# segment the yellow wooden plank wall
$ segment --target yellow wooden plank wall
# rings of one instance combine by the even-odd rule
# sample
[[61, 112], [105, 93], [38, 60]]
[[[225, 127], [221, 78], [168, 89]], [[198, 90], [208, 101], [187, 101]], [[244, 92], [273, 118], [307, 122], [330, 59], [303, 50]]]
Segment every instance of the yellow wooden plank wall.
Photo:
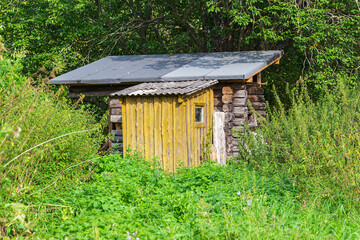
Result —
[[[151, 96], [125, 97], [123, 100], [123, 113], [124, 153], [129, 146], [131, 150], [136, 150], [142, 153], [146, 159], [158, 158], [161, 164], [166, 171], [175, 171], [180, 165], [185, 166], [198, 166], [203, 158], [203, 152], [206, 141], [206, 133], [212, 124], [213, 104], [213, 91], [209, 88], [199, 93], [184, 99], [183, 103], [178, 103], [178, 96]], [[195, 124], [195, 105], [204, 106], [204, 124]]]

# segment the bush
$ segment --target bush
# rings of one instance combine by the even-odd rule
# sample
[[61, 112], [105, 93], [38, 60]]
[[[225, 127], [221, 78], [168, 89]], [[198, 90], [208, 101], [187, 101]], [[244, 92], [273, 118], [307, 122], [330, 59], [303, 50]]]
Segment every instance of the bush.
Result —
[[[52, 92], [45, 86], [33, 86], [30, 80], [20, 74], [22, 67], [19, 62], [20, 56], [5, 56], [0, 61], [0, 188], [0, 203], [21, 202], [27, 195], [37, 194], [37, 190], [58, 184], [63, 179], [80, 179], [89, 174], [87, 160], [97, 157], [101, 140], [101, 125], [95, 121], [93, 117], [77, 106], [70, 106], [59, 90], [58, 94]], [[1, 222], [12, 214], [2, 203], [0, 209], [0, 234], [1, 232]], [[76, 169], [68, 167], [79, 164]]]
[[242, 157], [273, 174], [279, 172], [290, 176], [295, 184], [301, 188], [301, 196], [305, 197], [312, 195], [321, 200], [329, 199], [333, 201], [348, 203], [348, 207], [354, 203], [359, 204], [360, 182], [360, 110], [359, 101], [360, 91], [356, 89], [351, 89], [340, 80], [338, 85], [332, 89], [327, 89], [327, 93], [319, 102], [313, 102], [310, 98], [305, 85], [299, 85], [293, 91], [288, 91], [292, 101], [290, 109], [286, 111], [279, 99], [277, 108], [270, 113], [268, 121], [259, 128], [256, 133], [248, 132], [243, 139], [246, 144], [241, 149]]

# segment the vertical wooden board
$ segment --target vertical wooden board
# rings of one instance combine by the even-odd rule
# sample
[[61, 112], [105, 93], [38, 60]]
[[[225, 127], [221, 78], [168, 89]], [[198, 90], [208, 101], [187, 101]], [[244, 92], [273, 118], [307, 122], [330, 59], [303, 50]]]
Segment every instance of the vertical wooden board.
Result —
[[136, 110], [135, 112], [136, 107], [136, 103], [135, 98], [131, 97], [128, 98], [129, 102], [129, 109], [130, 109], [129, 113], [130, 117], [129, 121], [130, 131], [127, 133], [130, 133], [129, 139], [130, 137], [129, 145], [130, 143], [130, 149], [132, 150], [136, 149], [136, 126], [137, 128], [136, 121]]
[[151, 97], [149, 100], [148, 104], [149, 112], [148, 127], [149, 135], [147, 139], [144, 141], [148, 141], [149, 151], [149, 156], [151, 160], [154, 157], [155, 153], [155, 149], [154, 144], [155, 146], [154, 135], [155, 126], [154, 121], [154, 97]]
[[169, 167], [169, 171], [174, 171], [175, 162], [174, 157], [174, 105], [175, 101], [174, 97], [167, 97], [167, 99], [169, 110], [168, 114], [169, 118], [169, 121], [167, 126], [168, 128], [169, 137], [168, 140], [168, 149]]
[[145, 159], [149, 160], [151, 159], [150, 154], [150, 143], [149, 138], [150, 132], [149, 117], [150, 119], [149, 106], [149, 98], [151, 97], [145, 96], [147, 97], [143, 97], [143, 121], [144, 143], [144, 153]]
[[136, 127], [136, 132], [137, 146], [137, 150], [143, 154], [144, 156], [144, 131], [143, 124], [144, 120], [143, 103], [143, 97], [136, 97]]
[[176, 115], [178, 116], [177, 119], [177, 130], [176, 135], [178, 136], [177, 141], [177, 145], [178, 157], [177, 161], [181, 162], [182, 166], [186, 166], [187, 151], [186, 142], [186, 138], [183, 136], [186, 136], [186, 114], [184, 106], [187, 106], [183, 103], [177, 106]]
[[164, 170], [168, 171], [169, 162], [167, 150], [168, 150], [168, 127], [167, 129], [168, 121], [168, 105], [166, 101], [166, 97], [164, 96], [163, 95], [161, 103], [162, 107], [161, 109], [162, 119], [161, 129], [162, 129], [161, 133], [162, 143], [162, 158], [163, 166]]
[[179, 139], [180, 135], [180, 120], [181, 116], [180, 107], [176, 100], [174, 98], [173, 103], [173, 134], [174, 138], [173, 143], [174, 163], [174, 172], [179, 167], [180, 153], [179, 149], [180, 149]]
[[197, 166], [196, 162], [197, 160], [197, 149], [195, 135], [196, 137], [195, 131], [196, 133], [196, 128], [194, 122], [195, 124], [195, 107], [194, 109], [196, 99], [193, 98], [191, 101], [191, 105], [190, 109], [191, 115], [191, 125], [192, 125], [190, 133], [191, 148], [192, 154], [192, 166]]
[[122, 102], [122, 108], [123, 124], [123, 154], [127, 153], [126, 152], [126, 149], [128, 144], [127, 135], [128, 135], [127, 132], [127, 119], [128, 119], [127, 115], [126, 102], [126, 98], [125, 101]]
[[205, 149], [206, 133], [206, 128], [201, 128], [199, 134], [200, 147], [199, 156], [200, 156], [199, 159], [199, 166], [201, 162], [203, 160], [205, 156], [204, 156], [203, 152]]
[[214, 100], [214, 94], [213, 89], [211, 89], [210, 94], [210, 100], [209, 98], [210, 106], [210, 113], [209, 115], [210, 123], [209, 127], [213, 125], [213, 115], [215, 110], [214, 109], [214, 103], [213, 98]]
[[185, 107], [186, 115], [186, 129], [185, 142], [187, 146], [187, 158], [186, 162], [188, 163], [185, 165], [189, 167], [192, 166], [192, 160], [193, 156], [192, 147], [191, 141], [192, 142], [191, 136], [192, 126], [191, 119], [192, 121], [191, 114], [191, 100], [187, 100], [186, 103]]
[[162, 155], [162, 118], [161, 101], [161, 97], [154, 97], [154, 143], [154, 149], [155, 151], [154, 155], [159, 158], [159, 160], [162, 166], [163, 166]]

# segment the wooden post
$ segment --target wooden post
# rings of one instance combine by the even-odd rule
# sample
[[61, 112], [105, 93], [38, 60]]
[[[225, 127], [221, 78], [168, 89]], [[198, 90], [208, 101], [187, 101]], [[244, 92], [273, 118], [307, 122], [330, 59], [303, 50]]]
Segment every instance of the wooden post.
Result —
[[222, 112], [215, 112], [213, 115], [213, 120], [214, 124], [213, 131], [213, 140], [217, 155], [217, 160], [218, 164], [220, 164], [225, 165], [226, 163], [227, 154], [226, 149], [226, 143], [225, 122], [225, 116], [226, 114]]

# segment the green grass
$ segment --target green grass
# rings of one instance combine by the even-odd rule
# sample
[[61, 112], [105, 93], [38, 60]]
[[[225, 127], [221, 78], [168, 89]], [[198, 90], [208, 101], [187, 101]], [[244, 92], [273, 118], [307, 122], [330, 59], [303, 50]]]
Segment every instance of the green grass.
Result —
[[[358, 239], [360, 236], [358, 211], [346, 212], [341, 205], [336, 206], [329, 204], [316, 205], [312, 202], [303, 202], [298, 198], [299, 190], [288, 178], [277, 175], [266, 176], [242, 163], [233, 163], [224, 167], [213, 164], [206, 164], [196, 168], [185, 168], [174, 174], [166, 174], [155, 165], [144, 161], [138, 154], [129, 154], [124, 160], [115, 155], [104, 157], [96, 163], [98, 173], [89, 181], [54, 192], [35, 196], [40, 199], [35, 204], [42, 216], [28, 216], [35, 219], [30, 237], [42, 239], [66, 239], [126, 239], [127, 237], [144, 239], [276, 239], [288, 238], [293, 239]], [[131, 234], [136, 233], [136, 237]]]

